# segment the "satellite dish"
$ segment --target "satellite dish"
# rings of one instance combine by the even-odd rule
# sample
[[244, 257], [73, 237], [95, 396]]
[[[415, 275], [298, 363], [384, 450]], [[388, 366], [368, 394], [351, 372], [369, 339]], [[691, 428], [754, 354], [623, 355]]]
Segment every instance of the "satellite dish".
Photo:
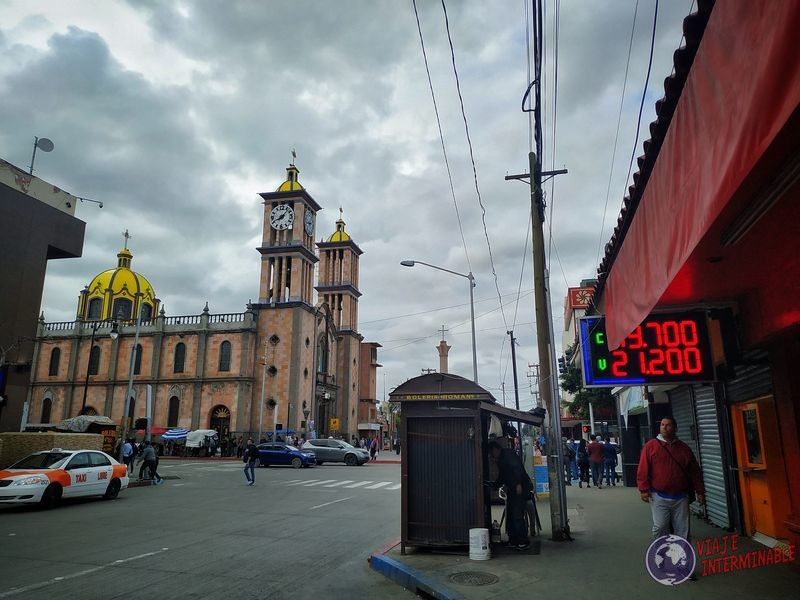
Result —
[[45, 152], [51, 152], [54, 148], [54, 143], [48, 138], [38, 138], [36, 142], [36, 146], [40, 149]]

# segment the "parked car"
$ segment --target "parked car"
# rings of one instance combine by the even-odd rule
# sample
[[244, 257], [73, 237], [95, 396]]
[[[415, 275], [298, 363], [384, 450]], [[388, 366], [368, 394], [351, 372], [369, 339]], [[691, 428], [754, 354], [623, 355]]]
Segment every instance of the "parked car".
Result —
[[364, 449], [354, 447], [345, 441], [330, 439], [314, 439], [306, 441], [302, 446], [303, 450], [312, 450], [316, 455], [316, 464], [321, 465], [325, 462], [342, 462], [349, 466], [362, 465], [369, 461], [369, 453]]
[[280, 465], [290, 465], [297, 469], [312, 466], [316, 464], [316, 457], [313, 451], [302, 449], [283, 443], [274, 442], [258, 444], [259, 456], [261, 466]]
[[127, 467], [105, 453], [97, 450], [65, 450], [55, 448], [51, 450], [36, 452], [18, 461], [6, 469], [0, 471], [0, 504], [9, 503], [38, 503], [45, 508], [55, 507], [62, 498], [98, 495], [106, 499], [115, 499], [120, 491], [128, 487], [129, 480]]

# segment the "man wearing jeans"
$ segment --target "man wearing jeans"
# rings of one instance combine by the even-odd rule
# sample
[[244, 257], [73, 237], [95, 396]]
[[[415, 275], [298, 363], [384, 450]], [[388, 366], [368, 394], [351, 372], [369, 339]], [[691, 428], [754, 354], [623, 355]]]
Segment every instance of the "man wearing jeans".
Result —
[[690, 448], [676, 437], [677, 423], [673, 417], [664, 417], [660, 423], [660, 433], [656, 438], [647, 442], [641, 453], [637, 476], [637, 481], [642, 501], [650, 503], [653, 521], [652, 534], [654, 539], [670, 533], [670, 526], [673, 533], [688, 540], [690, 535], [689, 510], [689, 494], [694, 491], [700, 504], [705, 504], [705, 491], [701, 470]]
[[253, 486], [255, 483], [255, 468], [257, 465], [259, 458], [259, 450], [251, 438], [248, 440], [243, 459], [245, 463], [244, 472], [246, 478], [249, 486]]

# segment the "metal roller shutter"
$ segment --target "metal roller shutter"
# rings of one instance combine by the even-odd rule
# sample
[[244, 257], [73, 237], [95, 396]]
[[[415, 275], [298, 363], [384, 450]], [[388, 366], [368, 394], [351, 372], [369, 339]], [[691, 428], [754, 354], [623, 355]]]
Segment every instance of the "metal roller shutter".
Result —
[[723, 528], [730, 528], [730, 523], [724, 473], [724, 467], [720, 434], [713, 386], [694, 385], [694, 394], [695, 410], [700, 452], [698, 458], [702, 469], [706, 492], [706, 507], [708, 518], [711, 522]]
[[[677, 435], [680, 440], [687, 444], [699, 461], [700, 454], [697, 439], [697, 429], [695, 421], [692, 392], [692, 386], [685, 385], [676, 388], [668, 392], [672, 411], [672, 415], [675, 419], [677, 423]], [[693, 503], [690, 507], [691, 512], [701, 513], [701, 506], [697, 503]]]

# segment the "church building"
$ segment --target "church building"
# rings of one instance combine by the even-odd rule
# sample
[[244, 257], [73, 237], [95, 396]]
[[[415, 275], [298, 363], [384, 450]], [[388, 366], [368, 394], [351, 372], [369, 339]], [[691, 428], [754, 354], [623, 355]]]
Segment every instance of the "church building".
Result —
[[[117, 255], [117, 267], [99, 273], [80, 293], [75, 321], [47, 323], [42, 315], [36, 340], [26, 412], [22, 425], [46, 424], [82, 414], [103, 414], [122, 424], [130, 374], [129, 425], [146, 414], [147, 385], [151, 390], [152, 426], [215, 429], [223, 436], [234, 434], [261, 436], [282, 429], [315, 436], [338, 435], [348, 440], [375, 432], [377, 423], [359, 422], [359, 416], [374, 415], [376, 396], [377, 343], [365, 344], [358, 331], [359, 261], [362, 251], [346, 231], [341, 214], [327, 240], [314, 243], [320, 206], [298, 181], [299, 169], [290, 163], [285, 180], [276, 191], [259, 194], [263, 200], [263, 230], [258, 301], [247, 303], [244, 313], [212, 314], [207, 304], [199, 315], [167, 316], [150, 280], [132, 269], [133, 254], [126, 233], [124, 246]], [[367, 364], [360, 364], [363, 356], [371, 356]]]

